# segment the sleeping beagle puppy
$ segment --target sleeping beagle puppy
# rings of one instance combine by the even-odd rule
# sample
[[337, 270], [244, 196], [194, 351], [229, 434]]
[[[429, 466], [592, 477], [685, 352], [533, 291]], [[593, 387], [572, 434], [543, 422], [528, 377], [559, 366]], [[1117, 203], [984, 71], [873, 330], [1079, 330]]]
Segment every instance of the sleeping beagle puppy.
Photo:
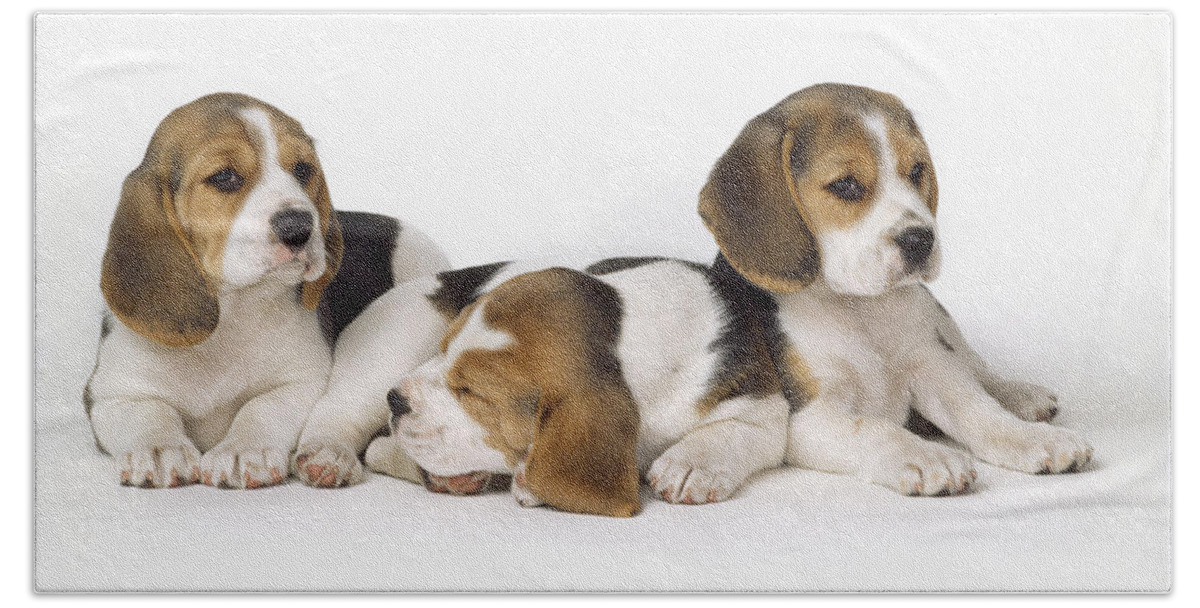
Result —
[[[311, 408], [325, 388], [331, 364], [330, 342], [368, 298], [387, 289], [397, 277], [362, 282], [379, 253], [398, 259], [382, 274], [432, 272], [447, 266], [444, 257], [422, 235], [401, 233], [396, 220], [367, 214], [335, 214], [313, 141], [297, 121], [270, 105], [245, 95], [221, 93], [202, 97], [171, 112], [157, 127], [141, 164], [125, 180], [102, 264], [101, 289], [109, 309], [104, 318], [95, 368], [85, 387], [83, 400], [99, 447], [116, 458], [122, 484], [161, 488], [198, 482], [231, 488], [252, 488], [280, 483], [288, 476], [288, 458]], [[344, 260], [359, 268], [357, 279], [337, 289], [330, 285]]]
[[721, 249], [714, 270], [724, 276], [741, 277], [769, 295], [767, 335], [792, 410], [786, 460], [796, 466], [852, 475], [912, 495], [954, 494], [966, 490], [977, 477], [973, 459], [960, 451], [920, 438], [903, 427], [913, 410], [987, 463], [1032, 474], [1074, 471], [1088, 463], [1093, 449], [1077, 433], [1047, 423], [1058, 411], [1057, 396], [1046, 388], [997, 376], [965, 342], [953, 320], [922, 283], [936, 278], [942, 260], [935, 219], [938, 201], [937, 179], [930, 153], [911, 113], [892, 95], [856, 86], [824, 84], [801, 90], [750, 121], [714, 167], [700, 195], [699, 213]]
[[365, 456], [372, 468], [444, 491], [467, 494], [482, 489], [492, 474], [513, 474], [512, 493], [525, 505], [545, 503], [563, 510], [629, 517], [639, 509], [638, 480], [643, 475], [658, 495], [675, 503], [706, 503], [726, 499], [754, 472], [782, 464], [788, 410], [754, 313], [764, 308], [743, 286], [715, 275], [705, 266], [661, 258], [617, 258], [571, 269], [530, 262], [501, 263], [452, 271], [399, 285], [370, 305], [346, 330], [339, 345], [329, 389], [306, 428], [299, 452], [315, 454], [298, 467], [320, 466], [310, 477], [327, 476], [325, 485], [343, 485], [361, 480], [362, 470], [352, 455], [366, 447], [374, 431], [385, 424], [390, 436], [375, 438]]
[[665, 259], [619, 259], [594, 265], [585, 272], [558, 267], [515, 275], [517, 268], [499, 271], [481, 297], [461, 310], [450, 324], [437, 355], [406, 376], [387, 396], [392, 412], [390, 431], [407, 453], [429, 474], [450, 478], [480, 472], [512, 474], [512, 493], [523, 506], [546, 504], [566, 511], [628, 517], [639, 511], [638, 480], [643, 474], [656, 493], [672, 503], [701, 504], [727, 499], [752, 473], [782, 463], [788, 413], [764, 343], [756, 338], [733, 290], [716, 282], [706, 267]]

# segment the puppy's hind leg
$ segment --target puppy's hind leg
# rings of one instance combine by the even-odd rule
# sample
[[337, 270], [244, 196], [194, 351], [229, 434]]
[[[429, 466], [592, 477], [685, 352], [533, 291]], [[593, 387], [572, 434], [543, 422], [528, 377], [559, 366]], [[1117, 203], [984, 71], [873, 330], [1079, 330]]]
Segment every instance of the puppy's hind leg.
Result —
[[762, 397], [739, 396], [721, 402], [677, 443], [668, 449], [651, 464], [646, 477], [656, 493], [670, 503], [703, 504], [726, 500], [752, 475], [761, 470], [778, 466], [782, 463], [785, 444], [788, 406], [781, 393]]

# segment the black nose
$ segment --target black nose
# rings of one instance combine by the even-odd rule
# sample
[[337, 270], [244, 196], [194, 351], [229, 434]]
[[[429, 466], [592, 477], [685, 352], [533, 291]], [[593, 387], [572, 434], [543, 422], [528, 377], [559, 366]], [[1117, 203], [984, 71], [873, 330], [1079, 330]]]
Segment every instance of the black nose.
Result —
[[312, 214], [306, 211], [292, 208], [279, 211], [272, 216], [270, 221], [273, 231], [281, 242], [290, 248], [297, 249], [307, 243], [312, 233], [313, 219]]
[[905, 230], [895, 237], [894, 241], [900, 249], [903, 257], [909, 267], [916, 267], [922, 265], [928, 258], [933, 248], [935, 238], [931, 229], [924, 227], [912, 227]]
[[412, 411], [407, 398], [401, 395], [399, 391], [393, 388], [387, 392], [387, 401], [393, 416], [398, 417], [404, 416]]

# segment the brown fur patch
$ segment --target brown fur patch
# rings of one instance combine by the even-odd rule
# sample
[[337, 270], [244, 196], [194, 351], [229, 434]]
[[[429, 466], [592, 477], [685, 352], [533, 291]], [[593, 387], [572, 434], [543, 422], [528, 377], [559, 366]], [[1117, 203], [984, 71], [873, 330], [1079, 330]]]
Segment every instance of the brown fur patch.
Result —
[[[635, 453], [639, 416], [615, 353], [621, 313], [619, 297], [612, 288], [587, 275], [567, 269], [555, 268], [513, 277], [479, 300], [485, 324], [513, 336], [515, 343], [499, 350], [465, 349], [446, 374], [447, 385], [467, 413], [488, 431], [487, 444], [505, 454], [512, 464], [525, 459], [527, 487], [542, 501], [561, 510], [615, 516], [631, 516], [640, 509]], [[470, 338], [460, 333], [451, 340]], [[463, 310], [460, 320], [473, 311]]]
[[808, 285], [819, 273], [819, 255], [812, 235], [801, 217], [789, 185], [784, 160], [789, 155], [784, 149], [785, 124], [777, 113], [768, 112], [751, 120], [716, 164], [700, 194], [698, 211], [725, 256], [738, 272], [763, 288], [775, 291], [794, 291]]
[[[341, 238], [332, 211], [322, 170], [310, 139], [296, 121], [261, 101], [239, 94], [219, 93], [200, 98], [171, 112], [156, 129], [140, 166], [126, 178], [120, 202], [111, 227], [102, 270], [101, 287], [109, 306], [120, 320], [136, 332], [169, 346], [191, 346], [204, 340], [215, 328], [220, 317], [216, 297], [220, 288], [224, 247], [229, 229], [262, 171], [261, 143], [252, 138], [238, 112], [255, 106], [267, 112], [275, 128], [284, 171], [301, 159], [315, 168], [305, 189], [318, 209], [320, 227], [325, 235], [327, 266], [326, 274], [302, 288], [302, 302], [308, 309], [315, 308], [321, 292], [337, 270], [341, 256]], [[226, 168], [235, 170], [245, 179], [240, 189], [225, 194], [206, 182], [208, 177]]]
[[[841, 116], [841, 121], [828, 119], [829, 114], [821, 113], [825, 120], [819, 120], [809, 136], [802, 144], [808, 149], [810, 158], [805, 164], [806, 170], [793, 173], [794, 192], [803, 218], [813, 232], [818, 235], [828, 231], [846, 229], [861, 220], [874, 204], [877, 179], [877, 157], [866, 129], [858, 117]], [[855, 202], [844, 201], [828, 190], [827, 185], [847, 177], [853, 177], [867, 189], [863, 200]], [[834, 122], [841, 122], [843, 126], [840, 130], [831, 127]]]
[[[696, 404], [697, 413], [701, 417], [707, 416], [719, 403], [732, 398], [749, 395], [760, 398], [776, 393], [781, 389], [778, 377], [766, 366], [755, 365], [745, 367], [736, 373], [723, 378], [721, 382], [712, 386]], [[770, 360], [764, 360], [768, 365]]]
[[801, 403], [806, 403], [819, 394], [820, 384], [813, 374], [811, 368], [797, 350], [789, 345], [785, 347], [783, 361], [786, 378], [793, 395], [799, 399]]
[[925, 166], [920, 179], [914, 185], [932, 214], [936, 215], [938, 198], [938, 192], [936, 175], [929, 151], [915, 123], [907, 126], [890, 120], [887, 125], [887, 135], [898, 164], [895, 169], [898, 176], [907, 183], [912, 183], [909, 178], [913, 167], [919, 162]]

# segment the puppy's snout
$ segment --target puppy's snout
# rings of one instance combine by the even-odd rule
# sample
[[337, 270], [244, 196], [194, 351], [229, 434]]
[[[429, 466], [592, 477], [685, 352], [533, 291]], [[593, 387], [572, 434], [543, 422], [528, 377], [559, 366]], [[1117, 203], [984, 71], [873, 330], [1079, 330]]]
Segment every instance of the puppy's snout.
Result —
[[310, 212], [299, 209], [291, 208], [276, 212], [270, 220], [273, 231], [281, 243], [294, 250], [298, 249], [308, 242], [311, 236], [313, 228], [313, 216]]
[[389, 408], [394, 417], [401, 417], [413, 411], [410, 406], [408, 398], [401, 394], [397, 389], [393, 388], [387, 392], [387, 400]]
[[935, 239], [933, 231], [926, 227], [908, 227], [893, 239], [900, 250], [903, 258], [909, 267], [919, 267], [928, 259], [933, 248]]

